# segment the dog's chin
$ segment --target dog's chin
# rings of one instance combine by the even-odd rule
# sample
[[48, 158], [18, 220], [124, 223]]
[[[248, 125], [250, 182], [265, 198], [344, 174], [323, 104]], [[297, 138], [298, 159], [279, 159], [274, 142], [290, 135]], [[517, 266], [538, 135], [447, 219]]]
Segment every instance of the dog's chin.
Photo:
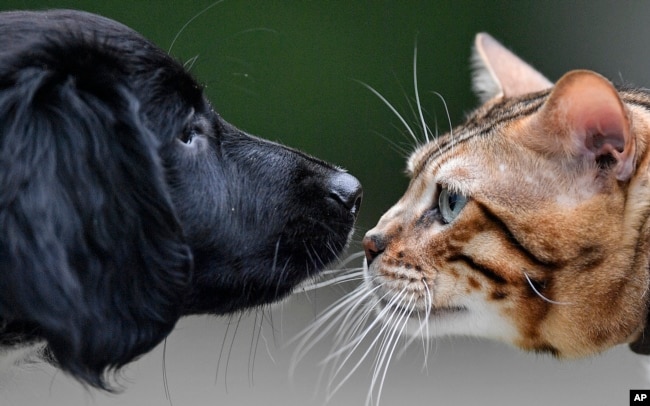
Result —
[[350, 225], [348, 233], [331, 237], [327, 243], [317, 247], [304, 244], [310, 249], [297, 250], [293, 247], [278, 248], [273, 255], [263, 259], [252, 256], [224, 262], [212, 256], [207, 263], [201, 262], [201, 258], [207, 258], [199, 253], [197, 257], [197, 268], [198, 272], [195, 276], [191, 294], [188, 295], [188, 302], [184, 312], [186, 315], [208, 313], [221, 315], [273, 304], [286, 298], [305, 281], [317, 277], [321, 271], [337, 261], [347, 246], [354, 229]]

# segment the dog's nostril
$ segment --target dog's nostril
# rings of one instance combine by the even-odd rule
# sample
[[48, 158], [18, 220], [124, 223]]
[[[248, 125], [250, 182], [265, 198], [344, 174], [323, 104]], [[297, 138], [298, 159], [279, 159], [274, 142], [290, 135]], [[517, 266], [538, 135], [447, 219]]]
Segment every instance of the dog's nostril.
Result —
[[384, 238], [380, 235], [372, 234], [366, 234], [362, 242], [364, 249], [368, 265], [370, 265], [372, 261], [384, 251], [386, 247], [386, 243]]
[[330, 179], [330, 197], [339, 202], [349, 210], [353, 214], [357, 215], [362, 199], [362, 188], [360, 182], [353, 176], [344, 172], [339, 172]]

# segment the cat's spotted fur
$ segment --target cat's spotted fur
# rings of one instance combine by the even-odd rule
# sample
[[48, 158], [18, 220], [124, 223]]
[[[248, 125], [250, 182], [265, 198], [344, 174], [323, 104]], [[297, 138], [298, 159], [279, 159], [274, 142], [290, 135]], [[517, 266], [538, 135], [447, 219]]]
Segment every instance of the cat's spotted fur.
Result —
[[[362, 269], [351, 269], [313, 287], [363, 279], [362, 284], [328, 308], [303, 334], [295, 360], [299, 359], [329, 332], [335, 332], [334, 349], [324, 362], [332, 367], [327, 390], [333, 395], [367, 359], [374, 359], [366, 404], [378, 404], [391, 359], [416, 341], [423, 344], [425, 365], [432, 337], [464, 335], [501, 340], [523, 349], [566, 358], [585, 357], [627, 342], [636, 353], [650, 354], [650, 330], [647, 326], [649, 300], [650, 222], [650, 90], [615, 87], [606, 79], [591, 71], [571, 71], [554, 84], [485, 33], [476, 37], [474, 87], [484, 105], [470, 114], [465, 123], [417, 148], [408, 159], [409, 186], [402, 197], [363, 238], [366, 260]], [[399, 119], [414, 137], [414, 132], [400, 115]], [[421, 130], [429, 132], [420, 112]], [[396, 108], [370, 87], [397, 114]]]
[[[378, 315], [400, 332], [423, 333], [423, 321], [430, 336], [469, 335], [503, 340], [526, 350], [551, 353], [561, 357], [578, 357], [594, 354], [621, 343], [631, 343], [635, 352], [647, 352], [645, 329], [649, 298], [650, 210], [650, 94], [647, 90], [616, 88], [602, 76], [590, 71], [571, 71], [554, 84], [484, 33], [477, 36], [475, 58], [478, 68], [475, 85], [485, 103], [468, 117], [464, 124], [418, 148], [409, 159], [410, 184], [404, 195], [363, 238], [367, 261], [365, 289], [373, 292], [371, 301]], [[453, 208], [460, 197], [468, 202], [447, 222], [440, 210], [441, 195]]]

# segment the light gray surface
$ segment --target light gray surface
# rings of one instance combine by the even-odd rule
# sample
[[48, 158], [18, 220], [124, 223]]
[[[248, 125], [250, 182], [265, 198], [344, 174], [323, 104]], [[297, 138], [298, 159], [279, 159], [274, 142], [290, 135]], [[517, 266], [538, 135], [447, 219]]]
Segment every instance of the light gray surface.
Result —
[[[422, 372], [422, 350], [414, 345], [402, 358], [393, 362], [385, 383], [381, 404], [402, 406], [409, 404], [448, 405], [501, 405], [505, 406], [534, 405], [599, 405], [606, 406], [627, 404], [629, 389], [649, 387], [644, 368], [645, 359], [634, 355], [624, 347], [617, 348], [600, 357], [578, 361], [557, 361], [544, 356], [530, 355], [500, 344], [472, 339], [438, 340], [434, 347], [428, 365], [428, 372]], [[228, 328], [228, 320], [208, 317], [193, 317], [182, 320], [168, 340], [165, 360], [168, 389], [174, 406], [251, 405], [325, 405], [325, 395], [318, 385], [319, 370], [316, 363], [326, 356], [329, 345], [325, 342], [298, 364], [293, 382], [289, 381], [288, 372], [293, 346], [282, 347], [285, 343], [313, 318], [313, 293], [308, 297], [300, 295], [273, 311], [274, 339], [269, 319], [264, 320], [261, 340], [253, 340], [253, 327], [260, 325], [254, 315], [242, 318], [233, 343], [232, 338], [239, 317], [234, 318]], [[42, 365], [19, 372], [11, 382], [5, 382], [0, 392], [0, 404], [4, 406], [86, 405], [103, 406], [170, 405], [165, 393], [163, 374], [163, 347], [159, 347], [127, 368], [124, 373], [125, 391], [118, 395], [107, 395], [83, 389], [60, 373]], [[363, 366], [329, 402], [333, 405], [363, 405], [369, 384], [369, 368]], [[328, 298], [315, 295], [322, 302]]]

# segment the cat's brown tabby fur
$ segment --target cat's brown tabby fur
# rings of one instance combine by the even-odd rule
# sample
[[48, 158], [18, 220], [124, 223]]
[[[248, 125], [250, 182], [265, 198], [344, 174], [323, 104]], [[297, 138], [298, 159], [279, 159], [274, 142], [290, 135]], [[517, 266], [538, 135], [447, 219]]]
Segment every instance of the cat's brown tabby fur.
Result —
[[634, 351], [647, 354], [649, 334], [644, 332], [648, 312], [650, 245], [650, 94], [646, 90], [617, 88], [597, 73], [583, 70], [569, 72], [554, 84], [486, 34], [477, 35], [475, 52], [477, 68], [474, 83], [484, 102], [460, 127], [419, 147], [409, 158], [408, 169], [412, 181], [404, 195], [363, 238], [366, 255], [365, 290], [374, 292], [370, 301], [378, 316], [403, 332], [422, 333], [424, 321], [429, 336], [470, 335], [503, 340], [526, 350], [552, 353], [561, 357], [579, 357], [594, 354], [623, 343], [630, 343]]

